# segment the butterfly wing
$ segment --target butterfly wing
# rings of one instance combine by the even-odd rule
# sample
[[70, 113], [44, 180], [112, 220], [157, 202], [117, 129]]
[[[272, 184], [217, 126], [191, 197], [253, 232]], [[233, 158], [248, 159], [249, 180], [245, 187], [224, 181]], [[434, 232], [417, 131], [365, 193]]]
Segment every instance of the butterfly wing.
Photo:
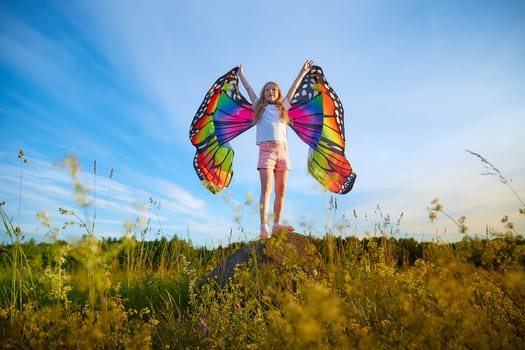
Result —
[[228, 186], [233, 175], [232, 168], [234, 153], [228, 142], [253, 126], [253, 115], [251, 105], [241, 94], [239, 90], [237, 74], [239, 68], [235, 67], [217, 80], [209, 90], [194, 117], [190, 127], [189, 136], [192, 143], [196, 148], [196, 154], [194, 158], [194, 167], [202, 184], [213, 193], [218, 193]]
[[356, 175], [345, 155], [344, 111], [341, 101], [324, 76], [322, 69], [318, 66], [314, 66], [304, 77], [292, 99], [290, 111], [288, 111], [292, 129], [310, 147], [308, 159], [308, 172], [327, 189], [334, 193], [345, 194], [351, 190], [356, 179]]

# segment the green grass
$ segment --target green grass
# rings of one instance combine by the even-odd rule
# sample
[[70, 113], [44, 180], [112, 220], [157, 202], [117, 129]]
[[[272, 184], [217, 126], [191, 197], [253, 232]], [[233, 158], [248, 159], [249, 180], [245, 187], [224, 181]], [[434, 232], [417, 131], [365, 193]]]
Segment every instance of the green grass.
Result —
[[[490, 239], [467, 238], [455, 244], [449, 244], [382, 237], [364, 239], [333, 237], [311, 239], [321, 254], [326, 271], [315, 276], [306, 273], [291, 256], [280, 264], [238, 271], [235, 282], [225, 290], [209, 285], [199, 289], [200, 280], [222, 259], [243, 244], [209, 250], [192, 246], [177, 239], [137, 242], [131, 252], [124, 241], [106, 241], [87, 236], [76, 244], [31, 242], [3, 246], [0, 262], [0, 330], [1, 348], [111, 348], [203, 349], [208, 348], [254, 348], [261, 349], [284, 348], [358, 348], [500, 348], [519, 349], [525, 339], [525, 240], [520, 236]], [[22, 270], [13, 275], [13, 269]]]

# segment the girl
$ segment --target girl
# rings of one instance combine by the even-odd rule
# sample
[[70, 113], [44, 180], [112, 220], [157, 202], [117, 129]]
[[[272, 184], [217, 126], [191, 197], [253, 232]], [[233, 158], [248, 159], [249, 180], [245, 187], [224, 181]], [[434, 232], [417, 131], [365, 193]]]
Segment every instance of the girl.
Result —
[[[260, 174], [261, 189], [260, 200], [260, 219], [261, 223], [260, 238], [270, 238], [272, 234], [282, 230], [293, 231], [294, 227], [280, 224], [284, 203], [288, 173], [291, 169], [287, 147], [287, 126], [289, 122], [287, 111], [290, 107], [290, 102], [301, 80], [314, 64], [313, 60], [307, 60], [303, 65], [299, 73], [285, 97], [277, 83], [269, 82], [263, 85], [259, 99], [245, 77], [242, 65], [239, 66], [239, 77], [253, 104], [254, 116], [254, 123], [256, 123], [256, 142], [259, 147], [259, 158], [257, 168]], [[270, 234], [268, 223], [268, 211], [272, 186], [272, 174], [275, 180], [274, 193], [275, 191], [273, 226]]]

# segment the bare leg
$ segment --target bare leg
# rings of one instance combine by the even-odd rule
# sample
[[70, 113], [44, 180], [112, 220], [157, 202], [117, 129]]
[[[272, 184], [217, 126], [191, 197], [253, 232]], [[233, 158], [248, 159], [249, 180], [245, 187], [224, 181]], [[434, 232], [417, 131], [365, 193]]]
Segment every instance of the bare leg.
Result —
[[279, 224], [281, 219], [284, 205], [286, 186], [288, 174], [288, 171], [279, 171], [274, 171], [275, 179], [275, 188], [274, 211], [274, 224]]
[[260, 215], [261, 229], [260, 234], [261, 238], [269, 238], [270, 235], [268, 231], [268, 216], [270, 197], [271, 192], [272, 188], [272, 169], [259, 169], [261, 186], [260, 201], [259, 200], [260, 211]]
[[287, 231], [292, 231], [295, 229], [293, 227], [289, 226], [280, 225], [280, 223], [284, 206], [285, 197], [287, 180], [288, 176], [288, 171], [277, 170], [274, 172], [275, 178], [275, 188], [274, 211], [274, 216], [272, 232], [276, 233], [275, 232], [283, 229]]

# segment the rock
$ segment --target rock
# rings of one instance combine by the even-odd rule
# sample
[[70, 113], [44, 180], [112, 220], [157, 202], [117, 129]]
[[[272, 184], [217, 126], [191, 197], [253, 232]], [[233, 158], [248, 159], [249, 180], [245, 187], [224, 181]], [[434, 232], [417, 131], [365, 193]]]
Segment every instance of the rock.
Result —
[[324, 271], [324, 263], [316, 247], [307, 236], [292, 232], [282, 232], [274, 235], [270, 239], [251, 242], [247, 245], [242, 247], [218, 264], [202, 281], [201, 286], [208, 284], [212, 278], [222, 287], [226, 286], [229, 281], [233, 281], [236, 267], [253, 268], [256, 261], [258, 268], [265, 264], [274, 264], [281, 268], [300, 268], [307, 274], [313, 276], [318, 275]]

